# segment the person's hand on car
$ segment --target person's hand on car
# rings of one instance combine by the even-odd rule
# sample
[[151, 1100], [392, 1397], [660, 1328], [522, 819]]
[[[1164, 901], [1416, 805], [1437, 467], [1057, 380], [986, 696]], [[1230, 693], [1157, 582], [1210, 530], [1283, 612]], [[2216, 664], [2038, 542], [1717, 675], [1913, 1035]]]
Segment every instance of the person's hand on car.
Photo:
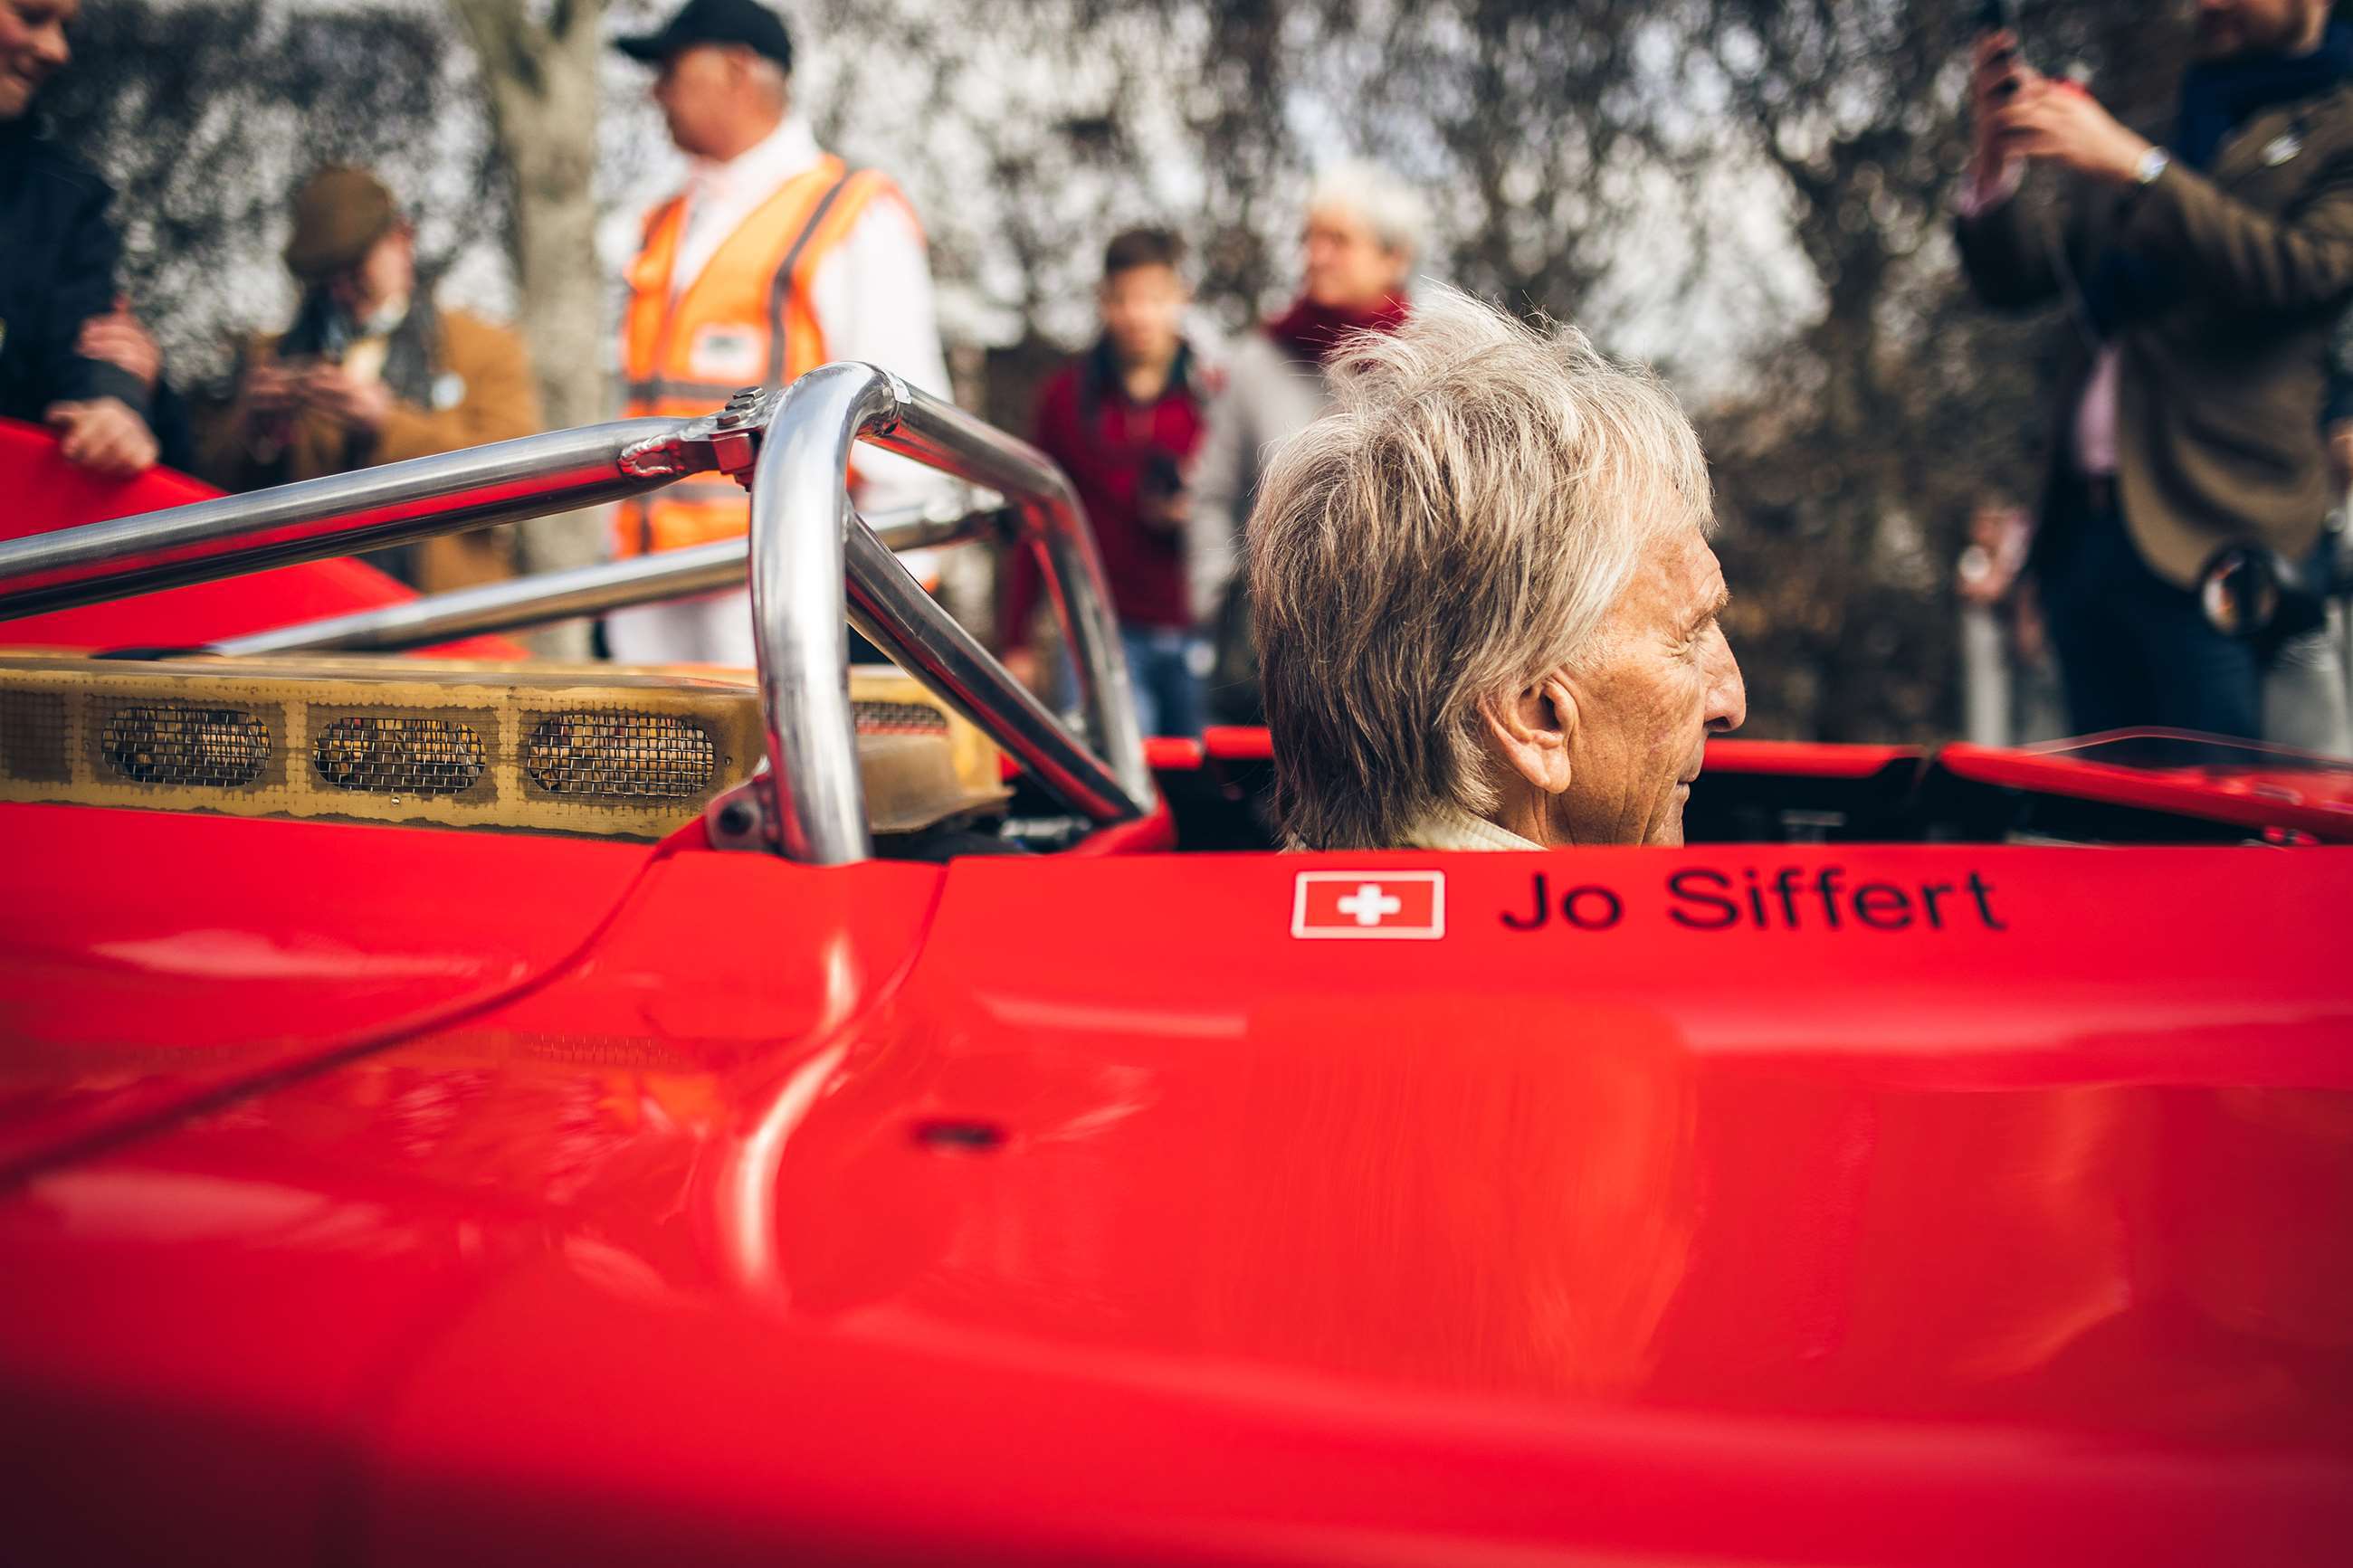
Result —
[[157, 442], [144, 420], [120, 399], [109, 397], [51, 404], [45, 412], [45, 422], [58, 432], [60, 454], [75, 465], [109, 477], [129, 478], [152, 468], [158, 455]]

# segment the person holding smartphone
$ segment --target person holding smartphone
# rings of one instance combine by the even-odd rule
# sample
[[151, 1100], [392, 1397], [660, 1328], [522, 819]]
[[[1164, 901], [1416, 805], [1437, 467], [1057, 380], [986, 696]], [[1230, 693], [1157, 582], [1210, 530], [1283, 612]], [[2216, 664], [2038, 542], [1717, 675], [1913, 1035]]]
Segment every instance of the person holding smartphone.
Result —
[[[2324, 355], [2333, 326], [2353, 295], [2353, 33], [2329, 25], [2326, 0], [2200, 0], [2174, 121], [2161, 143], [2123, 124], [2084, 88], [2035, 71], [2010, 28], [1992, 26], [1976, 39], [1972, 89], [1974, 154], [1958, 204], [1957, 238], [1968, 279], [1981, 300], [1999, 308], [2059, 307], [2070, 354], [2032, 559], [2076, 731], [2162, 725], [2250, 738], [2262, 733], [2261, 667], [2257, 647], [2209, 626], [2194, 591], [2208, 561], [2227, 546], [2256, 543], [2297, 559], [2311, 551], [2331, 497], [2321, 426]], [[2019, 200], [2022, 182], [2038, 169], [2062, 183], [2053, 203]]]
[[[233, 390], [210, 411], [197, 446], [206, 475], [230, 490], [252, 489], [518, 437], [540, 428], [539, 399], [528, 354], [518, 332], [462, 310], [438, 309], [418, 276], [412, 229], [385, 184], [364, 169], [332, 165], [317, 171], [295, 192], [285, 262], [302, 291], [289, 329], [244, 342]], [[443, 591], [510, 574], [508, 531], [494, 529], [427, 540], [385, 563], [426, 592]]]

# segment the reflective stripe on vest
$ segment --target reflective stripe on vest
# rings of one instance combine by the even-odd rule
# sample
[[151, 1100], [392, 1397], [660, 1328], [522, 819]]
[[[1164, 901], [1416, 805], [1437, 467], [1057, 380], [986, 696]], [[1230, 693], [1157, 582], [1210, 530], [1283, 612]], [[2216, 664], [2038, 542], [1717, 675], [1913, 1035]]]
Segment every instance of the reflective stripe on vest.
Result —
[[626, 384], [625, 392], [631, 405], [664, 401], [723, 402], [747, 384], [741, 382], [694, 382], [657, 377]]
[[[900, 199], [887, 179], [871, 172], [851, 170], [829, 155], [784, 185], [726, 237], [692, 282], [674, 292], [670, 285], [684, 218], [684, 198], [674, 199], [649, 220], [641, 253], [629, 268], [630, 299], [624, 324], [624, 382], [629, 416], [690, 416], [711, 412], [742, 386], [784, 384], [826, 361], [826, 344], [807, 296], [809, 278], [875, 198]], [[742, 534], [749, 524], [746, 499], [741, 489], [723, 481], [721, 494], [678, 484], [621, 505], [613, 545], [617, 555], [678, 548]]]

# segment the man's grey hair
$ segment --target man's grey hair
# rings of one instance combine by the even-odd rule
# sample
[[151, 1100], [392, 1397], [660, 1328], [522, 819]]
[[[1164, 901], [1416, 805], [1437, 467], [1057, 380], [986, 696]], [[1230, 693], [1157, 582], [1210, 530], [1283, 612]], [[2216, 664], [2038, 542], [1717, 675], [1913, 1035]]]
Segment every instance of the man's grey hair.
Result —
[[1413, 826], [1445, 805], [1485, 816], [1499, 801], [1482, 737], [1481, 700], [1520, 693], [1554, 670], [1578, 668], [1650, 542], [1669, 528], [1714, 526], [1708, 474], [1696, 436], [1665, 385], [1649, 370], [1604, 358], [1575, 326], [1531, 327], [1455, 289], [1434, 287], [1398, 333], [1355, 337], [1329, 363], [1335, 408], [1277, 450], [1249, 523], [1249, 579], [1276, 763], [1276, 806], [1283, 829], [1310, 849], [1395, 847]]
[[1335, 209], [1350, 213], [1364, 222], [1384, 247], [1409, 259], [1420, 256], [1430, 227], [1429, 207], [1419, 192], [1377, 163], [1352, 160], [1333, 164], [1320, 171], [1311, 190], [1307, 211], [1314, 212]]

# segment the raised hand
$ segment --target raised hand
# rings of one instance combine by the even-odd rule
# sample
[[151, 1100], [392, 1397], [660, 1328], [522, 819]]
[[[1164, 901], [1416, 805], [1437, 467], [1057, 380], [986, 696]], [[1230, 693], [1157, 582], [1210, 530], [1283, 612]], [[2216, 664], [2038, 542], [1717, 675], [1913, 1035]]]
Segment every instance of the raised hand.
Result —
[[2121, 185], [2135, 179], [2152, 143], [2116, 121], [2093, 97], [2072, 83], [2040, 79], [2021, 85], [2009, 103], [1994, 112], [1990, 124], [2002, 152], [2034, 162], [2054, 163], [2096, 180]]

